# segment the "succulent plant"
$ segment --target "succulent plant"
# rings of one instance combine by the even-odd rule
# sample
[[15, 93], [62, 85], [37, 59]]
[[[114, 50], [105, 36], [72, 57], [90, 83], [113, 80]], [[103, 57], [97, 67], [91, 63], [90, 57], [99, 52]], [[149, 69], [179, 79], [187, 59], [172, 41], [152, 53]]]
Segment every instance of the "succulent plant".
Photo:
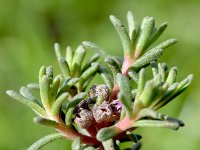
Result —
[[[73, 141], [72, 146], [72, 150], [78, 150], [82, 149], [86, 150], [101, 149], [109, 150], [120, 149], [120, 144], [128, 141], [134, 143], [131, 149], [135, 150], [141, 148], [140, 135], [135, 134], [135, 130], [140, 127], [161, 127], [176, 130], [185, 125], [181, 120], [159, 113], [157, 110], [167, 104], [184, 91], [185, 91], [192, 81], [193, 75], [188, 76], [180, 82], [176, 81], [177, 71], [177, 67], [168, 68], [167, 64], [158, 62], [159, 58], [163, 53], [165, 49], [175, 44], [177, 40], [173, 38], [162, 42], [157, 45], [152, 45], [160, 36], [167, 27], [167, 23], [162, 23], [159, 27], [155, 27], [155, 21], [153, 17], [145, 17], [140, 26], [134, 19], [133, 14], [129, 11], [127, 15], [128, 25], [128, 31], [118, 18], [111, 14], [110, 19], [120, 37], [124, 53], [123, 57], [109, 55], [101, 48], [92, 42], [84, 41], [74, 52], [71, 47], [66, 47], [66, 56], [62, 56], [62, 51], [57, 43], [55, 46], [55, 51], [61, 71], [61, 74], [54, 76], [53, 70], [53, 66], [42, 66], [39, 72], [39, 83], [31, 83], [26, 86], [21, 87], [19, 93], [8, 89], [7, 94], [14, 99], [29, 107], [38, 115], [33, 119], [35, 123], [55, 128], [57, 132], [46, 136], [37, 141], [27, 149], [34, 150], [38, 149], [52, 141], [63, 138]], [[90, 83], [97, 73], [104, 82], [100, 84], [95, 84], [90, 87]], [[85, 63], [83, 63], [87, 49], [94, 51], [94, 55]], [[146, 67], [152, 68], [152, 76], [149, 80], [145, 76]], [[32, 94], [32, 90], [37, 90], [40, 94], [40, 101]], [[97, 60], [101, 57], [105, 62]]]

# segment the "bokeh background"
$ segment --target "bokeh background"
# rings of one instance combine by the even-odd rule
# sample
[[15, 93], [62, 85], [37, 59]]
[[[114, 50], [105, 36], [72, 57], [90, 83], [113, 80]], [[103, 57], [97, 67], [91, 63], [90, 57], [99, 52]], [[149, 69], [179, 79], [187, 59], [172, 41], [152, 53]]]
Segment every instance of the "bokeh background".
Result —
[[[58, 42], [62, 45], [63, 49], [68, 45], [75, 48], [84, 40], [88, 40], [96, 43], [105, 49], [111, 54], [122, 55], [120, 41], [109, 19], [108, 15], [113, 14], [117, 16], [125, 23], [127, 10], [132, 10], [137, 20], [141, 21], [143, 17], [148, 15], [156, 17], [157, 25], [165, 21], [169, 21], [169, 27], [159, 41], [172, 37], [176, 37], [179, 42], [174, 46], [166, 50], [160, 61], [166, 61], [171, 67], [175, 65], [179, 68], [179, 79], [182, 79], [190, 73], [194, 74], [194, 81], [191, 86], [186, 92], [160, 111], [183, 120], [186, 124], [186, 126], [177, 131], [172, 131], [168, 129], [158, 129], [146, 128], [135, 131], [143, 135], [143, 145], [142, 149], [147, 150], [167, 150], [171, 149], [192, 150], [197, 150], [200, 146], [200, 66], [200, 1], [198, 0], [132, 0], [101, 0], [36, 0], [0, 0], [0, 98], [0, 150], [21, 150], [25, 149], [40, 137], [54, 132], [54, 130], [33, 124], [32, 119], [35, 115], [31, 110], [8, 97], [5, 93], [6, 89], [11, 89], [18, 90], [21, 86], [31, 82], [37, 82], [38, 72], [41, 65], [53, 65], [57, 73], [59, 71], [53, 48], [53, 43]], [[60, 140], [49, 145], [43, 148], [44, 150], [65, 149], [70, 149], [71, 142], [64, 140]]]

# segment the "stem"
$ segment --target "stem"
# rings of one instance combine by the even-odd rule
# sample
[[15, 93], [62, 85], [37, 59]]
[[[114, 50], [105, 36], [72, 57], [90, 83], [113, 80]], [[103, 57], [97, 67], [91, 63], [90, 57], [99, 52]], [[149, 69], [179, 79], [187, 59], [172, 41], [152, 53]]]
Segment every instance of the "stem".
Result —
[[128, 75], [128, 68], [133, 64], [134, 60], [131, 56], [127, 55], [124, 55], [124, 59], [122, 67], [122, 74], [126, 76]]
[[95, 138], [87, 136], [75, 131], [74, 130], [67, 127], [63, 124], [62, 123], [60, 124], [55, 128], [60, 132], [68, 139], [73, 140], [78, 137], [80, 137], [82, 141], [82, 143], [92, 145], [100, 145], [101, 143]]

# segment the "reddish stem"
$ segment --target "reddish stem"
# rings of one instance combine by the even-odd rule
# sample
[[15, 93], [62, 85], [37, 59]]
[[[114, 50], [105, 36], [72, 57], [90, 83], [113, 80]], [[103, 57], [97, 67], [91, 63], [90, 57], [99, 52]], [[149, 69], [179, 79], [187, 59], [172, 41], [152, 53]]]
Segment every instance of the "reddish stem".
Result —
[[60, 124], [55, 128], [64, 135], [67, 139], [74, 140], [75, 138], [80, 137], [82, 141], [82, 143], [88, 144], [91, 145], [98, 145], [102, 144], [98, 141], [97, 140], [96, 138], [87, 136], [75, 131], [74, 130], [69, 128], [62, 124]]
[[91, 125], [88, 129], [87, 127], [87, 131], [92, 137], [96, 137], [97, 131], [97, 129], [95, 125], [92, 126]]

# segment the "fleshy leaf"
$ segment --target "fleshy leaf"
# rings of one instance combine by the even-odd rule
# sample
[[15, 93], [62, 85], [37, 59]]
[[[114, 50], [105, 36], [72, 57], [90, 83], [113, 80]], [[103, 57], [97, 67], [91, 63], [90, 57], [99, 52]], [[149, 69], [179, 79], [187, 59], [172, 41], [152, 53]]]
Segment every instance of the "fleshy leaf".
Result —
[[7, 92], [6, 90], [7, 95], [8, 95], [14, 99], [25, 105], [29, 107], [39, 114], [40, 115], [44, 117], [46, 116], [46, 112], [45, 111], [41, 106], [36, 103], [32, 101], [31, 101], [25, 97], [24, 97], [21, 95], [12, 90], [8, 90]]
[[118, 134], [117, 130], [113, 127], [105, 127], [107, 128], [102, 128], [97, 134], [97, 136], [96, 136], [99, 141], [105, 141], [114, 137], [117, 135], [118, 135]]
[[132, 64], [131, 68], [137, 71], [137, 70], [141, 69], [141, 68], [146, 66], [150, 64], [150, 62], [155, 61], [162, 55], [163, 51], [162, 49], [154, 49], [156, 50], [146, 52], [144, 55], [143, 55]]
[[148, 16], [144, 18], [142, 22], [141, 28], [141, 32], [136, 46], [135, 56], [136, 58], [140, 57], [144, 50], [145, 50], [145, 46], [147, 45], [148, 41], [150, 38], [153, 32], [154, 28], [155, 21], [153, 17], [148, 17]]
[[58, 123], [52, 120], [47, 119], [40, 117], [35, 117], [33, 120], [36, 124], [45, 125], [45, 126], [54, 127], [58, 126]]
[[77, 137], [77, 139], [76, 137], [72, 143], [72, 150], [81, 150], [82, 149], [81, 146], [81, 141], [80, 137]]
[[122, 45], [123, 47], [124, 55], [129, 55], [129, 57], [132, 53], [132, 50], [131, 43], [128, 33], [126, 29], [119, 19], [116, 17], [112, 15], [111, 14], [110, 19], [116, 30], [121, 40]]
[[51, 111], [52, 115], [56, 116], [59, 115], [61, 107], [63, 102], [68, 98], [69, 94], [65, 92], [66, 93], [64, 93], [57, 98], [52, 107]]
[[51, 134], [44, 137], [40, 139], [30, 146], [27, 150], [38, 150], [49, 143], [50, 143], [56, 140], [64, 138], [62, 137], [64, 136], [60, 133], [53, 133], [55, 134]]

